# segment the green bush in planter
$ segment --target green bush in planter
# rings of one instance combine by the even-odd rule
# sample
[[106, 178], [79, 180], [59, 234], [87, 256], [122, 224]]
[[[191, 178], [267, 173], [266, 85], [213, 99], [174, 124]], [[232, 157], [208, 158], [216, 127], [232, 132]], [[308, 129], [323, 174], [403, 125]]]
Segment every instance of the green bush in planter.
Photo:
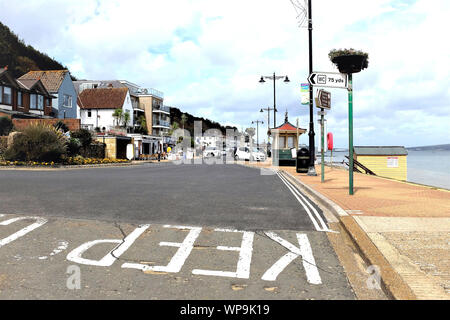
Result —
[[66, 137], [52, 126], [41, 124], [33, 124], [24, 129], [20, 134], [15, 137], [13, 142], [4, 153], [5, 160], [10, 161], [25, 161], [48, 162], [60, 162], [66, 153]]
[[331, 50], [328, 55], [332, 63], [334, 63], [337, 67], [341, 73], [346, 73], [346, 74], [359, 72], [364, 69], [368, 68], [368, 54], [362, 51], [351, 48], [349, 49], [338, 49], [340, 50], [335, 49]]

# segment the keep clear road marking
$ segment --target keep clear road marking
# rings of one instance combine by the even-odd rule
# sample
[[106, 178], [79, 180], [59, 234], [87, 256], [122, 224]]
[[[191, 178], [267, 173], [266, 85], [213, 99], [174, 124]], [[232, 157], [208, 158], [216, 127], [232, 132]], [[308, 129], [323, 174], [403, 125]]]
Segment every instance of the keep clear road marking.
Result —
[[[330, 230], [318, 212], [314, 207], [308, 200], [307, 198], [300, 193], [294, 185], [293, 185], [278, 172], [277, 171], [277, 175], [288, 188], [307, 213], [309, 217], [317, 231], [328, 232], [334, 232]], [[314, 215], [311, 213], [311, 209]]]
[[[151, 225], [147, 224], [138, 227], [122, 240], [116, 239], [103, 239], [86, 242], [70, 252], [67, 256], [67, 260], [80, 264], [102, 267], [110, 267]], [[261, 279], [265, 281], [275, 281], [280, 273], [296, 258], [301, 256], [308, 283], [317, 285], [322, 283], [314, 258], [309, 240], [306, 234], [296, 233], [299, 244], [299, 248], [293, 245], [273, 232], [264, 232], [270, 238], [290, 251], [272, 265], [264, 274]], [[202, 227], [176, 226], [167, 225], [163, 227], [181, 230], [189, 230], [188, 234], [182, 243], [170, 242], [160, 242], [160, 246], [179, 247], [167, 266], [151, 266], [134, 263], [125, 263], [120, 267], [138, 269], [144, 271], [151, 271], [176, 273], [180, 272], [183, 266], [193, 249], [196, 240], [201, 233]], [[243, 231], [218, 228], [215, 232], [243, 233], [241, 247], [217, 246], [217, 250], [240, 252], [235, 272], [197, 269], [192, 270], [193, 275], [201, 275], [249, 279], [255, 233], [251, 231]], [[36, 222], [1, 240], [0, 247], [6, 245], [45, 224], [48, 220], [38, 217], [19, 217], [0, 222], [0, 226], [6, 226], [18, 221], [33, 218]], [[88, 250], [99, 243], [117, 243], [116, 247], [99, 260], [86, 259], [81, 256]], [[51, 255], [67, 249], [67, 242], [63, 242]]]
[[[18, 221], [23, 220], [29, 219], [36, 220], [36, 222], [24, 228], [9, 236], [5, 238], [0, 240], [0, 248], [27, 234], [28, 233], [43, 225], [47, 222], [47, 220], [42, 218], [36, 217], [17, 217], [19, 218], [15, 218], [0, 222], [0, 226], [6, 226]], [[1, 218], [4, 215], [0, 215]]]

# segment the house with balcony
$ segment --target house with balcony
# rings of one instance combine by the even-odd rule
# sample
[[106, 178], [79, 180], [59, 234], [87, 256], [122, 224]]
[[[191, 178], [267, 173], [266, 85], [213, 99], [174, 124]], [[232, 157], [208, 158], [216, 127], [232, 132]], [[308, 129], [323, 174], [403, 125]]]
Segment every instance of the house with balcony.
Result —
[[78, 115], [77, 108], [77, 95], [69, 70], [50, 70], [48, 71], [31, 71], [20, 77], [18, 80], [23, 81], [40, 80], [50, 95], [54, 96], [52, 103], [52, 110], [50, 114], [53, 117], [61, 119], [71, 118], [76, 119]]
[[52, 100], [54, 97], [48, 92], [43, 84], [40, 80], [19, 80], [12, 77], [6, 68], [4, 69], [0, 69], [0, 116], [6, 116], [12, 119], [43, 118], [51, 118], [50, 115], [52, 111]]

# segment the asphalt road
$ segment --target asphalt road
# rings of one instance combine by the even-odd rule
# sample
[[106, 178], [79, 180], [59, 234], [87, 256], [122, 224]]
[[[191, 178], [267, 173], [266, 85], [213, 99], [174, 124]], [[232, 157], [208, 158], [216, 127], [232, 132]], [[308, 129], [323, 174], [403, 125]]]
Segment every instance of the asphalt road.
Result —
[[[0, 170], [0, 287], [0, 299], [237, 299], [354, 299], [355, 295], [325, 230], [318, 231], [319, 219], [325, 220], [320, 210], [302, 195], [296, 192], [277, 174], [261, 174], [260, 170], [237, 165], [177, 165], [160, 163], [126, 167], [77, 169], [48, 171]], [[365, 282], [363, 273], [361, 283]]]
[[0, 209], [3, 214], [21, 214], [142, 223], [161, 223], [217, 226], [247, 229], [315, 230], [312, 222], [303, 208], [277, 175], [261, 175], [260, 170], [237, 165], [193, 165], [149, 164], [140, 166], [108, 168], [49, 171], [0, 171]]

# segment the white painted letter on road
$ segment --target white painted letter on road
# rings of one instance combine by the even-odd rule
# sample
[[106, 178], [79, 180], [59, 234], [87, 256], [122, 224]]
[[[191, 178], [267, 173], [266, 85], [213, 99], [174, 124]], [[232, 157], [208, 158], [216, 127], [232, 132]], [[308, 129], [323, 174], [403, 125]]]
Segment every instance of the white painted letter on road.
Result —
[[187, 229], [190, 230], [188, 234], [182, 243], [168, 242], [160, 242], [160, 246], [166, 246], [177, 247], [179, 248], [167, 266], [150, 266], [137, 263], [124, 263], [121, 268], [131, 268], [138, 269], [143, 271], [147, 271], [166, 272], [175, 273], [179, 272], [193, 249], [194, 243], [198, 237], [202, 229], [203, 228], [198, 227], [172, 226], [166, 225], [165, 228], [173, 228], [181, 230]]
[[[77, 263], [81, 264], [99, 266], [111, 266], [135, 241], [150, 225], [141, 225], [128, 235], [124, 240], [112, 239], [98, 240], [92, 241], [85, 243], [72, 251], [67, 255], [67, 260]], [[100, 243], [117, 243], [118, 245], [105, 256], [99, 260], [86, 259], [82, 257], [83, 253], [92, 247]]]
[[191, 273], [198, 275], [206, 275], [213, 276], [232, 277], [239, 278], [248, 279], [250, 275], [250, 269], [253, 247], [254, 232], [242, 231], [223, 229], [215, 229], [215, 231], [224, 232], [243, 232], [243, 237], [241, 247], [232, 247], [218, 246], [217, 249], [227, 251], [235, 251], [239, 252], [239, 259], [237, 264], [237, 268], [236, 272], [218, 271], [208, 270], [194, 269]]
[[321, 284], [322, 282], [317, 268], [315, 262], [310, 244], [306, 234], [297, 234], [297, 238], [300, 246], [296, 247], [284, 239], [272, 232], [264, 232], [268, 237], [277, 242], [289, 250], [290, 252], [282, 257], [270, 268], [265, 272], [261, 279], [268, 281], [275, 281], [277, 277], [292, 261], [301, 256], [307, 279], [308, 282], [312, 284]]
[[43, 225], [47, 222], [47, 220], [42, 218], [36, 217], [17, 217], [19, 218], [15, 218], [4, 221], [0, 223], [1, 226], [5, 226], [21, 220], [31, 219], [36, 220], [36, 222], [24, 228], [5, 238], [0, 240], [0, 247], [1, 247], [23, 236], [37, 228]]

